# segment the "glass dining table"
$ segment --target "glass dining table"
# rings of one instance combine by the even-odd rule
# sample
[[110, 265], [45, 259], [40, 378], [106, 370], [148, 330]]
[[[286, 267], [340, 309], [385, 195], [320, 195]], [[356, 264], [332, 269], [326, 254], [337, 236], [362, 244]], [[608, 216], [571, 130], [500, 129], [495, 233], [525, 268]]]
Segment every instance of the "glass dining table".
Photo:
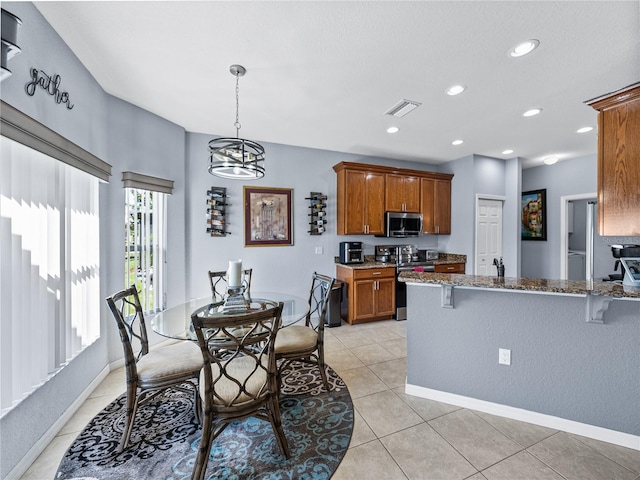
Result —
[[243, 307], [235, 305], [231, 308], [224, 308], [224, 303], [209, 296], [197, 299], [193, 299], [165, 310], [149, 317], [152, 330], [162, 336], [180, 340], [196, 340], [195, 334], [191, 325], [191, 314], [197, 310], [201, 312], [206, 311], [207, 316], [226, 316], [245, 313], [251, 309], [256, 309], [273, 306], [279, 302], [283, 303], [281, 328], [285, 327], [303, 320], [309, 312], [309, 305], [307, 299], [288, 294], [272, 292], [252, 292], [250, 296], [245, 296], [246, 302]]

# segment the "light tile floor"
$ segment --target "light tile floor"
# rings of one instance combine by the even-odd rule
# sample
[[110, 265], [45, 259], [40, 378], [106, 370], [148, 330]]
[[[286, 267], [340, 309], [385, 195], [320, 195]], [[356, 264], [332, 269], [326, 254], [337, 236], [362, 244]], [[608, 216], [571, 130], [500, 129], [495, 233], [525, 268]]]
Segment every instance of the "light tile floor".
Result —
[[[402, 480], [408, 479], [459, 480], [640, 480], [640, 452], [606, 443], [530, 424], [406, 395], [404, 391], [406, 372], [406, 323], [391, 320], [351, 326], [347, 324], [326, 330], [326, 361], [347, 383], [355, 408], [355, 426], [349, 449], [332, 480], [369, 479]], [[124, 370], [119, 368], [108, 376], [23, 476], [23, 480], [53, 479], [57, 466], [68, 447], [84, 426], [96, 413], [124, 391]]]

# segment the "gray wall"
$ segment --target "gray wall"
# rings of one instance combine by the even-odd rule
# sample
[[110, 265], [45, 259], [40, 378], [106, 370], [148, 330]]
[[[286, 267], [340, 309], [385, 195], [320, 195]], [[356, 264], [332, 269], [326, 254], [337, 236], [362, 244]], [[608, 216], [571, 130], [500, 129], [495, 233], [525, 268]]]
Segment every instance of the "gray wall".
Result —
[[503, 255], [507, 276], [518, 276], [519, 268], [519, 223], [516, 219], [519, 212], [521, 161], [517, 158], [506, 161], [480, 155], [471, 155], [466, 157], [443, 164], [441, 170], [455, 175], [452, 182], [452, 230], [450, 236], [444, 236], [439, 239], [439, 248], [443, 251], [467, 255], [466, 274], [473, 274], [475, 270], [475, 222], [477, 195], [505, 197], [503, 205]]
[[452, 181], [451, 210], [451, 236], [440, 238], [439, 247], [442, 251], [467, 255], [467, 273], [471, 272], [474, 264], [475, 234], [475, 192], [474, 155], [443, 164], [441, 171], [454, 174]]
[[505, 176], [505, 191], [506, 199], [503, 206], [503, 257], [505, 261], [505, 272], [506, 276], [520, 277], [521, 273], [521, 261], [520, 250], [521, 246], [520, 229], [520, 202], [522, 175], [521, 161], [518, 157], [506, 161]]
[[[455, 309], [440, 308], [441, 288], [409, 285], [407, 337], [408, 364], [407, 384], [414, 385], [550, 415], [635, 435], [640, 435], [640, 416], [638, 412], [640, 358], [636, 349], [640, 341], [639, 302], [614, 300], [606, 313], [604, 324], [585, 323], [585, 298], [549, 295], [454, 288], [453, 297]], [[512, 364], [508, 366], [498, 364], [498, 348], [510, 349]]]

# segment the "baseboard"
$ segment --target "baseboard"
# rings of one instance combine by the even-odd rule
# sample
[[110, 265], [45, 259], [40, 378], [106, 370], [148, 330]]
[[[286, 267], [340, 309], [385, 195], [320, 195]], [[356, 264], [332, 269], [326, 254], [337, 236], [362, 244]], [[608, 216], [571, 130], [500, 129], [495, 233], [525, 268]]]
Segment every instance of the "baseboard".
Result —
[[54, 423], [30, 449], [9, 473], [5, 480], [9, 480], [20, 479], [26, 472], [33, 463], [53, 440], [60, 431], [108, 374], [112, 370], [109, 365], [105, 367]]
[[512, 419], [526, 422], [594, 439], [640, 451], [640, 436], [630, 434], [540, 413], [477, 399], [409, 384], [405, 385], [405, 393], [415, 396], [462, 407]]

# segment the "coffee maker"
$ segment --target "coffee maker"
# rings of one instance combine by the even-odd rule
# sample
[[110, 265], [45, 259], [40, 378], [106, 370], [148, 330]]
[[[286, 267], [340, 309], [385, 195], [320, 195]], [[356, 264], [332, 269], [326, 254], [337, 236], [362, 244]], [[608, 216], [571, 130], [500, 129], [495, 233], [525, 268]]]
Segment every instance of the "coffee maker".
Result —
[[[616, 259], [614, 265], [614, 274], [609, 274], [609, 279], [604, 279], [605, 281], [622, 282], [625, 276], [625, 271], [622, 267], [620, 259], [622, 258], [635, 257], [640, 257], [640, 245], [627, 244], [625, 245], [611, 245], [612, 256]], [[621, 273], [617, 273], [619, 268]]]

